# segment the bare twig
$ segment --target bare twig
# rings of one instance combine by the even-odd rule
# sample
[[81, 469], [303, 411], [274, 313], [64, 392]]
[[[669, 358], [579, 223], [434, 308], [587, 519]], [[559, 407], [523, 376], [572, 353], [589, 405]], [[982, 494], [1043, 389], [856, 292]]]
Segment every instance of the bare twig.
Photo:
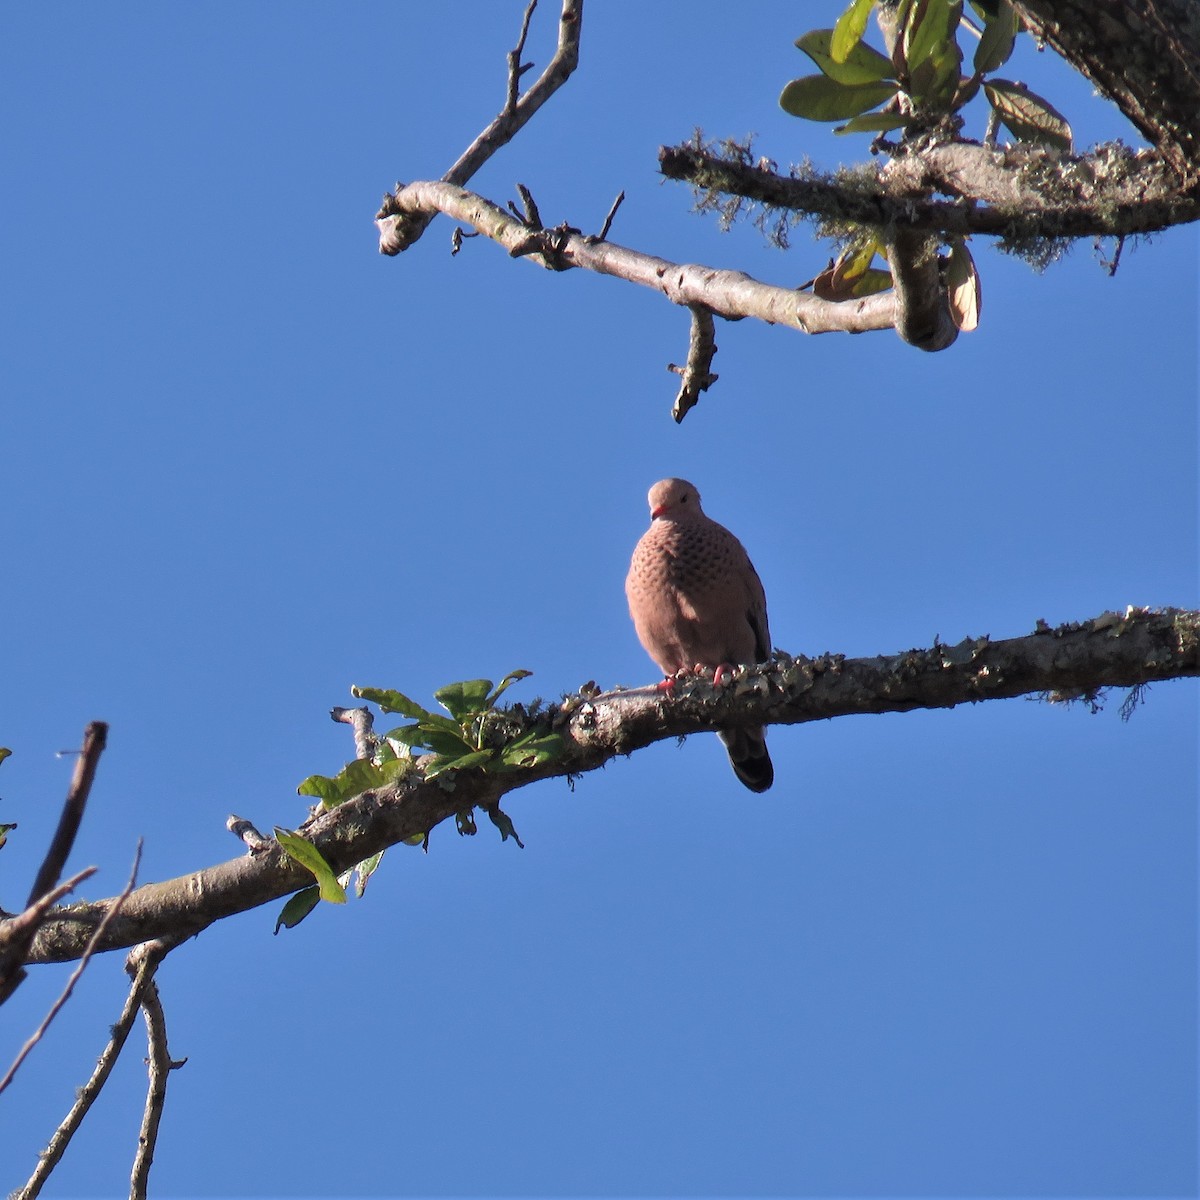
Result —
[[[19, 1068], [44, 1035], [52, 1021], [69, 999], [78, 980], [81, 976], [111, 922], [116, 916], [134, 889], [142, 852], [142, 840], [139, 839], [131, 872], [125, 887], [115, 899], [91, 937], [61, 994], [53, 1004], [39, 1026], [25, 1043], [0, 1083], [0, 1094], [8, 1087]], [[63, 886], [69, 890], [77, 883], [95, 873], [95, 868], [89, 868]]]
[[172, 1060], [168, 1050], [165, 1018], [156, 982], [151, 979], [147, 983], [141, 999], [141, 1006], [147, 1029], [148, 1045], [148, 1086], [146, 1102], [131, 1179], [131, 1200], [146, 1200], [149, 1172], [153, 1160], [159, 1126], [165, 1101], [169, 1073], [183, 1066], [188, 1059]]
[[108, 728], [105, 722], [92, 722], [86, 727], [82, 748], [54, 838], [33, 884], [27, 903], [31, 905], [58, 882], [79, 828], [99, 758], [105, 747]]
[[710, 370], [717, 349], [715, 338], [715, 324], [711, 312], [702, 306], [692, 305], [690, 309], [692, 318], [688, 353], [685, 365], [681, 367], [673, 363], [667, 369], [682, 376], [680, 388], [671, 412], [674, 419], [678, 424], [699, 400], [700, 394], [720, 378]]
[[34, 1200], [61, 1159], [79, 1126], [104, 1086], [123, 1048], [142, 1002], [143, 994], [162, 960], [178, 943], [175, 939], [165, 938], [136, 945], [127, 956], [126, 969], [133, 981], [121, 1013], [111, 1029], [111, 1036], [90, 1078], [79, 1090], [74, 1104], [54, 1134], [25, 1185], [11, 1194], [10, 1200]]
[[1101, 265], [1105, 270], [1110, 278], [1114, 276], [1118, 270], [1123, 249], [1126, 239], [1122, 236], [1116, 240], [1114, 251], [1111, 259], [1105, 259], [1101, 257]]
[[530, 0], [524, 12], [521, 29], [517, 45], [507, 56], [508, 70], [508, 80], [507, 95], [504, 113], [510, 115], [515, 112], [518, 100], [520, 79], [531, 68], [532, 64], [522, 65], [521, 60], [528, 35], [531, 19], [538, 0]]
[[92, 866], [82, 870], [44, 895], [36, 902], [18, 914], [13, 915], [0, 922], [0, 954], [7, 954], [13, 945], [32, 935], [48, 911], [61, 899], [97, 872], [98, 867]]
[[228, 830], [243, 841], [252, 855], [262, 853], [272, 848], [275, 844], [274, 840], [266, 837], [248, 820], [232, 814], [226, 819], [226, 826]]
[[625, 199], [625, 193], [623, 189], [615, 199], [606, 217], [601, 230], [596, 240], [602, 242], [606, 240], [616, 214], [619, 208]]
[[336, 722], [349, 724], [353, 731], [357, 758], [362, 759], [370, 758], [377, 748], [378, 740], [373, 733], [373, 716], [366, 706], [355, 708], [346, 708], [336, 707], [331, 710], [331, 718]]
[[529, 189], [523, 184], [517, 183], [516, 188], [521, 199], [524, 212], [518, 212], [510, 201], [510, 208], [518, 218], [523, 220], [527, 227], [533, 230], [540, 230], [544, 228], [540, 212]]
[[[559, 31], [556, 52], [542, 74], [526, 92], [514, 101], [511, 96], [516, 83], [512, 63], [520, 58], [534, 4], [527, 8], [517, 49], [509, 57], [510, 68], [505, 107], [497, 117], [481, 132], [442, 178], [442, 182], [460, 185], [465, 184], [488, 159], [515, 136], [541, 107], [567, 80], [578, 65], [584, 0], [563, 0], [559, 20]], [[403, 220], [395, 223], [392, 237], [380, 243], [380, 252], [391, 255], [398, 254], [418, 240], [436, 213], [429, 209], [406, 214]], [[399, 211], [391, 206], [391, 198], [386, 196], [376, 220], [396, 215]], [[518, 66], [516, 74], [524, 73]]]
[[[54, 837], [36, 876], [24, 912], [5, 921], [0, 928], [0, 1005], [9, 998], [25, 977], [23, 966], [27, 952], [43, 919], [55, 901], [72, 888], [55, 889], [71, 850], [81, 822], [99, 758], [105, 746], [108, 726], [101, 722], [93, 722], [87, 726], [82, 747]], [[87, 877], [88, 872], [76, 877], [76, 883]]]
[[7, 1000], [26, 976], [24, 965], [26, 955], [40, 926], [53, 906], [82, 882], [96, 873], [97, 867], [88, 867], [54, 888], [21, 913], [0, 922], [0, 1005]]

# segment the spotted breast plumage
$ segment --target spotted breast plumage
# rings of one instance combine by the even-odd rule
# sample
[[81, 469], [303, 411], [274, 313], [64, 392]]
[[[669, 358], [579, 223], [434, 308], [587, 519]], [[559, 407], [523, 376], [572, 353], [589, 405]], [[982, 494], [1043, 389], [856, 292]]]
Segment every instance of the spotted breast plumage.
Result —
[[[627, 599], [639, 641], [667, 676], [699, 667], [715, 671], [724, 666], [765, 662], [771, 650], [764, 588], [740, 540], [702, 511], [698, 489], [684, 479], [670, 478], [655, 484], [648, 494], [652, 523], [635, 548], [626, 582]], [[773, 769], [760, 726], [719, 731], [738, 779], [754, 792], [765, 791], [773, 783]]]

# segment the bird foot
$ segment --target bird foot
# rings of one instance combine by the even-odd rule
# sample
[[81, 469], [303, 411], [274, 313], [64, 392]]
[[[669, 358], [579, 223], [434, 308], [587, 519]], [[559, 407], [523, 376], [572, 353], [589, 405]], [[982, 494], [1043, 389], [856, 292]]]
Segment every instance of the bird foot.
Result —
[[673, 698], [675, 692], [677, 681], [674, 676], [667, 676], [661, 682], [656, 685], [656, 690], [660, 691]]
[[736, 668], [733, 664], [727, 663], [721, 663], [714, 669], [713, 676], [713, 686], [718, 688], [723, 686], [730, 681], [727, 677], [732, 675]]

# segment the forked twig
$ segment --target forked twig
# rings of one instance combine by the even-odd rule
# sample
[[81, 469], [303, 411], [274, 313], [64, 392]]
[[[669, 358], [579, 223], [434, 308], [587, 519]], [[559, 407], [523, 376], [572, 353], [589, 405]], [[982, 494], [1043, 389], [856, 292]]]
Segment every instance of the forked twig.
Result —
[[[501, 112], [474, 140], [442, 178], [442, 182], [461, 186], [466, 183], [494, 153], [509, 142], [540, 108], [566, 81], [578, 66], [583, 7], [583, 0], [562, 0], [557, 48], [546, 68], [535, 82], [517, 99], [514, 94], [519, 79], [526, 69], [519, 64], [535, 3], [531, 3], [525, 11], [518, 46], [508, 55], [509, 71], [505, 105]], [[389, 255], [399, 254], [418, 240], [435, 216], [435, 211], [410, 212], [394, 205], [391, 196], [386, 196], [375, 218], [381, 231], [380, 252]], [[397, 184], [397, 193], [403, 190], [403, 185]]]
[[165, 956], [178, 942], [172, 939], [162, 938], [135, 946], [127, 956], [126, 970], [134, 979], [121, 1013], [111, 1030], [111, 1036], [90, 1078], [78, 1091], [76, 1101], [54, 1134], [25, 1185], [12, 1193], [10, 1200], [34, 1200], [61, 1159], [79, 1126], [105, 1084], [121, 1052], [140, 1007], [145, 989]]
[[507, 97], [504, 111], [507, 115], [515, 112], [518, 101], [520, 79], [532, 67], [532, 63], [522, 65], [521, 60], [530, 27], [530, 22], [538, 0], [530, 0], [524, 12], [521, 29], [517, 45], [507, 56], [508, 74]]
[[[54, 1002], [39, 1026], [27, 1040], [0, 1082], [0, 1094], [7, 1089], [24, 1060], [41, 1039], [58, 1012], [66, 1003], [110, 920], [132, 890], [133, 880], [131, 875], [130, 883], [117, 899], [93, 934], [85, 950], [59, 998]], [[89, 867], [45, 895], [42, 902], [48, 909], [59, 898], [71, 890], [81, 882], [96, 873], [96, 867]], [[140, 859], [141, 844], [139, 840], [138, 855]], [[137, 860], [133, 871], [136, 875]]]

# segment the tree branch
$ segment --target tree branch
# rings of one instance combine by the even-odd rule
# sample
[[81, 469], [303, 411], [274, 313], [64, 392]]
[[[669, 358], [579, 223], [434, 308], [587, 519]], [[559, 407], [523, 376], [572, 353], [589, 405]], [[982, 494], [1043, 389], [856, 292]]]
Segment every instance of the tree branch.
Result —
[[82, 872], [64, 890], [56, 888], [81, 823], [98, 762], [106, 744], [107, 724], [94, 722], [87, 726], [82, 747], [54, 837], [37, 874], [24, 912], [0, 923], [0, 1005], [5, 1002], [25, 977], [23, 965], [27, 951], [45, 914], [53, 903], [95, 869]]
[[702, 306], [692, 305], [691, 310], [692, 320], [688, 354], [684, 367], [670, 363], [667, 369], [681, 376], [681, 385], [671, 412], [676, 423], [680, 423], [686, 415], [698, 402], [701, 393], [709, 388], [719, 377], [711, 371], [712, 362], [717, 350], [715, 339], [715, 326], [712, 313]]
[[74, 843], [82, 818], [99, 759], [106, 745], [108, 726], [102, 722], [92, 722], [86, 727], [83, 743], [56, 832], [30, 892], [27, 905], [31, 905], [57, 884]]
[[392, 214], [376, 219], [382, 243], [393, 241], [404, 214], [441, 211], [505, 247], [513, 257], [525, 257], [553, 271], [578, 267], [619, 278], [658, 291], [674, 303], [687, 307], [698, 305], [730, 320], [752, 317], [807, 333], [858, 332], [889, 328], [894, 326], [894, 297], [887, 295], [846, 302], [828, 302], [789, 288], [765, 284], [741, 272], [675, 263], [584, 234], [566, 225], [546, 230], [530, 230], [528, 226], [485, 198], [457, 186], [440, 182], [414, 182], [399, 189], [392, 197]]
[[[139, 839], [131, 872], [125, 887], [109, 906], [88, 942], [75, 969], [71, 974], [61, 994], [53, 1004], [39, 1026], [24, 1044], [0, 1083], [0, 1094], [10, 1085], [18, 1069], [41, 1039], [58, 1013], [70, 998], [77, 983], [111, 922], [118, 914], [134, 888], [142, 851], [142, 843]], [[96, 868], [89, 868], [66, 884], [62, 891], [70, 890], [80, 882], [95, 873]], [[59, 889], [54, 889], [48, 896], [54, 895]]]
[[[950, 236], [985, 235], [1012, 241], [1052, 237], [1108, 237], [1152, 232], [1200, 219], [1200, 196], [1180, 191], [1178, 181], [1159, 154], [1110, 145], [1083, 156], [1066, 155], [1049, 147], [1022, 145], [1001, 149], [969, 142], [945, 142], [900, 155], [879, 168], [871, 166], [832, 175], [783, 176], [734, 152], [723, 155], [697, 143], [659, 148], [659, 170], [666, 178], [687, 182], [703, 194], [737, 195], [771, 208], [807, 214], [826, 220], [862, 224], [885, 230], [913, 230]], [[933, 199], [933, 192], [953, 196], [951, 200]]]
[[110, 1040], [102, 1053], [90, 1078], [79, 1091], [74, 1104], [54, 1134], [25, 1185], [12, 1193], [10, 1200], [34, 1200], [65, 1152], [72, 1138], [109, 1077], [133, 1025], [145, 991], [163, 958], [177, 943], [169, 938], [135, 946], [127, 957], [126, 970], [134, 979], [120, 1016], [112, 1027]]
[[1157, 147], [1186, 188], [1200, 182], [1200, 20], [1194, 0], [1016, 0], [1015, 8], [1036, 38], [1046, 43], [1108, 96], [1151, 144]]
[[[524, 14], [518, 45], [508, 56], [509, 73], [505, 105], [499, 115], [482, 131], [442, 178], [442, 182], [459, 185], [465, 184], [493, 154], [510, 141], [541, 107], [567, 80], [578, 65], [584, 0], [563, 0], [559, 20], [559, 31], [556, 52], [542, 75], [519, 99], [515, 99], [519, 77], [525, 70], [520, 61], [536, 0], [531, 0]], [[435, 215], [434, 209], [400, 212], [390, 207], [391, 198], [386, 196], [377, 218], [400, 214], [387, 241], [381, 238], [379, 252], [390, 255], [399, 254], [418, 240]]]
[[[680, 684], [673, 700], [651, 687], [599, 696], [574, 696], [550, 714], [568, 749], [561, 758], [530, 770], [508, 774], [459, 773], [450, 792], [441, 777], [425, 782], [416, 771], [387, 787], [362, 794], [313, 819], [304, 830], [337, 873], [386, 848], [427, 832], [443, 820], [471, 806], [495, 806], [506, 792], [544, 778], [580, 774], [659, 740], [722, 727], [801, 723], [860, 713], [902, 712], [1037, 693], [1092, 694], [1101, 689], [1200, 675], [1200, 610], [1129, 610], [1124, 616], [1108, 612], [1093, 620], [1052, 628], [1040, 624], [1032, 635], [994, 642], [985, 637], [887, 656], [853, 659], [831, 654], [818, 658], [777, 656], [771, 663], [738, 672], [733, 686], [716, 689], [701, 679]], [[113, 950], [155, 936], [182, 940], [221, 919], [311, 885], [312, 877], [273, 845], [269, 850], [135, 890], [98, 945]], [[113, 901], [101, 901], [56, 911], [39, 932], [30, 956], [32, 963], [76, 958]]]

